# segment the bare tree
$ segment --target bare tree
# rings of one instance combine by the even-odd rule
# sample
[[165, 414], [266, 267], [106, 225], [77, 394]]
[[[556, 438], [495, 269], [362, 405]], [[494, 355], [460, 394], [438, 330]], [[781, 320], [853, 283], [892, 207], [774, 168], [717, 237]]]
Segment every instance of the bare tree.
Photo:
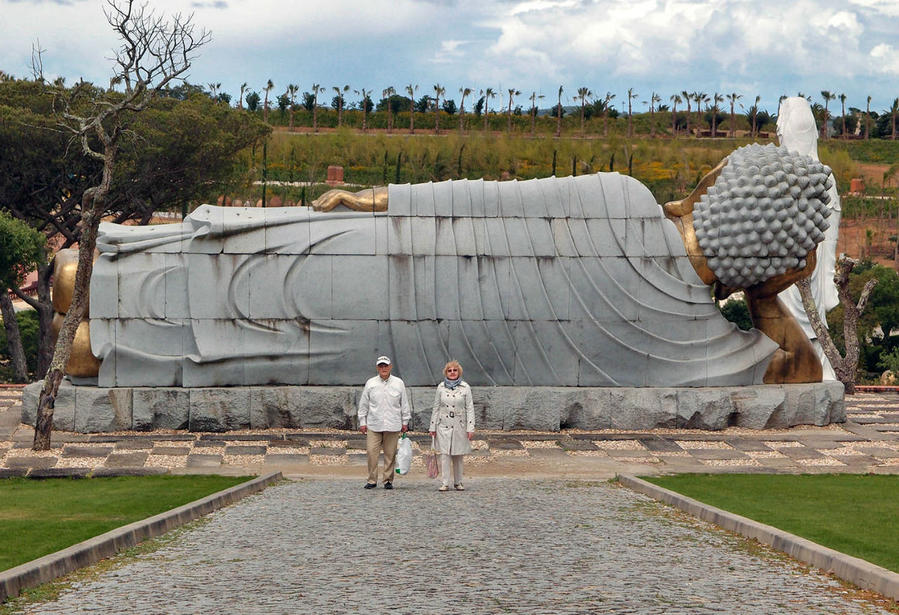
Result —
[[819, 313], [810, 288], [810, 277], [796, 282], [809, 321], [825, 355], [831, 364], [837, 377], [844, 385], [846, 394], [854, 393], [859, 355], [859, 347], [857, 329], [859, 319], [878, 280], [874, 278], [867, 281], [861, 292], [857, 303], [853, 300], [849, 292], [849, 276], [858, 261], [842, 255], [837, 261], [834, 278], [840, 301], [844, 309], [844, 332], [845, 356], [841, 356], [832, 339], [828, 330]]
[[238, 101], [238, 109], [243, 109], [243, 103], [244, 93], [246, 90], [248, 84], [245, 82], [241, 84], [240, 89], [240, 93]]
[[[129, 117], [144, 110], [158, 93], [173, 81], [181, 79], [190, 67], [198, 49], [211, 40], [211, 34], [203, 29], [198, 30], [193, 22], [193, 16], [183, 17], [178, 13], [169, 21], [143, 6], [135, 7], [133, 1], [109, 0], [104, 10], [108, 23], [122, 40], [114, 58], [115, 65], [108, 93], [98, 95], [92, 85], [83, 81], [72, 89], [70, 95], [62, 98], [62, 127], [72, 133], [74, 140], [80, 144], [83, 154], [101, 162], [103, 166], [100, 182], [83, 192], [78, 264], [71, 305], [65, 316], [39, 398], [33, 445], [34, 450], [49, 450], [53, 419], [54, 402], [70, 355], [75, 334], [87, 307], [89, 281], [91, 276], [98, 228], [116, 169], [118, 149]], [[116, 92], [114, 87], [121, 87], [124, 91]]]

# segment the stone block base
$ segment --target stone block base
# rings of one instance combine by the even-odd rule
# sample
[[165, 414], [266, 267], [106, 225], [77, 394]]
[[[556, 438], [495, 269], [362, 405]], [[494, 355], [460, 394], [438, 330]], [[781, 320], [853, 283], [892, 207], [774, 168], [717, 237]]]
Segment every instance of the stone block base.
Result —
[[[830, 380], [824, 383], [727, 387], [664, 388], [536, 387], [473, 387], [476, 422], [478, 429], [557, 431], [564, 428], [639, 430], [671, 428], [719, 430], [732, 426], [760, 429], [785, 428], [800, 424], [821, 425], [846, 421], [842, 385]], [[54, 423], [56, 429], [88, 433], [125, 430], [184, 429], [216, 432], [243, 429], [294, 428], [325, 428], [356, 429], [356, 408], [362, 386], [264, 386], [204, 388], [159, 388], [75, 386], [64, 381], [55, 404]], [[428, 430], [435, 389], [431, 387], [409, 387], [412, 410], [411, 428], [415, 431]], [[41, 381], [24, 388], [22, 421], [33, 426]]]

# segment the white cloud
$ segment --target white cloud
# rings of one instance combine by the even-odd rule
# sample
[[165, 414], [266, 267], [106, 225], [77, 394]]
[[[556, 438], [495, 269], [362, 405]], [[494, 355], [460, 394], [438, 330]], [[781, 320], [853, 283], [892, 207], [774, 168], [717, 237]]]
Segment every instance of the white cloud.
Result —
[[879, 72], [896, 75], [899, 75], [899, 51], [888, 44], [879, 44], [872, 49], [870, 53], [873, 67]]

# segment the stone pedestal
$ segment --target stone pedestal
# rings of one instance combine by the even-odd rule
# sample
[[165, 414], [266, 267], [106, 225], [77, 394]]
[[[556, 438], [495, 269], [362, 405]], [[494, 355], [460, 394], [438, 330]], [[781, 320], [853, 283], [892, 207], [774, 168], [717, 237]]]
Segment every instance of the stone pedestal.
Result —
[[[639, 430], [671, 428], [719, 430], [732, 426], [760, 429], [785, 428], [801, 424], [820, 425], [845, 421], [843, 385], [832, 380], [824, 383], [727, 387], [640, 388], [617, 387], [473, 387], [477, 429], [558, 431], [565, 428]], [[363, 386], [260, 386], [203, 388], [153, 387], [116, 387], [74, 386], [64, 381], [57, 398], [54, 416], [55, 429], [88, 433], [124, 430], [182, 429], [217, 432], [241, 429], [299, 428], [356, 429], [356, 408]], [[431, 387], [409, 387], [413, 415], [410, 426], [415, 432], [428, 430], [435, 389]], [[22, 422], [33, 425], [41, 382], [24, 388]]]

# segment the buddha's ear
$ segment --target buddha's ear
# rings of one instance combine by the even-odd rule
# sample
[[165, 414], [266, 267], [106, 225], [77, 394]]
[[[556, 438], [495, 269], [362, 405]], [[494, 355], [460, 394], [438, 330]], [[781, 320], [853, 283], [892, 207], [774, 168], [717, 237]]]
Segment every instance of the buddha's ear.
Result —
[[686, 198], [676, 201], [671, 201], [663, 205], [663, 210], [666, 216], [670, 218], [680, 217], [688, 214], [692, 212], [695, 204], [707, 190], [711, 186], [713, 185], [723, 169], [727, 164], [729, 159], [726, 156], [719, 164], [705, 175], [700, 181], [694, 190]]

